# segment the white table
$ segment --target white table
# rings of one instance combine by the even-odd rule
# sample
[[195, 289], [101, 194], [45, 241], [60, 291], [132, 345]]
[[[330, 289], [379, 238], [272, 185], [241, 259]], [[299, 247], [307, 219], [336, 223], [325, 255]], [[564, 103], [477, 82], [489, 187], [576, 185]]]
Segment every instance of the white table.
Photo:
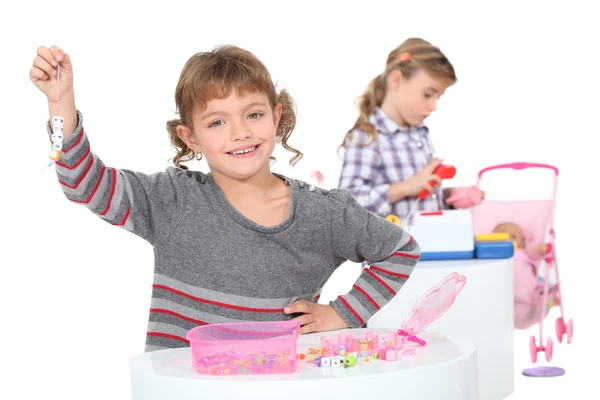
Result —
[[514, 392], [514, 384], [513, 337], [514, 333], [513, 272], [513, 258], [492, 260], [420, 261], [407, 283], [392, 300], [368, 321], [368, 328], [400, 326], [418, 298], [452, 271], [466, 276], [467, 283], [448, 312], [429, 326], [426, 330], [440, 332], [449, 337], [463, 338], [474, 344], [477, 349], [478, 358], [479, 396], [480, 400], [498, 400], [506, 398]]
[[[219, 376], [199, 375], [192, 370], [191, 357], [189, 348], [163, 350], [141, 354], [130, 361], [132, 400], [184, 400], [211, 399], [276, 400], [297, 400], [333, 398], [337, 399], [384, 398], [454, 400], [477, 400], [477, 357], [475, 347], [467, 341], [458, 339], [450, 340], [440, 334], [426, 332], [421, 336], [428, 343], [423, 348], [411, 343], [399, 352], [413, 349], [415, 354], [402, 356], [396, 361], [373, 360], [368, 362], [361, 361], [356, 366], [346, 369], [333, 367], [319, 368], [302, 360], [298, 373], [282, 375], [265, 375]], [[319, 348], [321, 333], [300, 336], [298, 350], [303, 353], [310, 347]], [[383, 329], [363, 329], [358, 331], [388, 331]]]

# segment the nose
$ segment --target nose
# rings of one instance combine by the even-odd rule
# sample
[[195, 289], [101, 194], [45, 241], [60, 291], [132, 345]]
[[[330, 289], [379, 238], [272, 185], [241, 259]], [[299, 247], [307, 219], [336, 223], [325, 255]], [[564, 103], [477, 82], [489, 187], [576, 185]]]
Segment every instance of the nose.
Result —
[[238, 141], [250, 138], [253, 135], [246, 121], [240, 121], [242, 122], [233, 123], [232, 126], [231, 137], [230, 137], [232, 141]]
[[436, 110], [437, 108], [437, 103], [438, 99], [437, 98], [433, 98], [430, 102], [430, 112], [432, 112]]

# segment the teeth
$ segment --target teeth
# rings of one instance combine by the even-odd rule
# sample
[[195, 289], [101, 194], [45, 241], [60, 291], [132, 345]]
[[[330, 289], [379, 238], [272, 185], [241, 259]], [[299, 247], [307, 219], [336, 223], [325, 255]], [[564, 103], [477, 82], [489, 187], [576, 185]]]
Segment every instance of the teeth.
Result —
[[244, 154], [252, 151], [257, 147], [255, 146], [247, 149], [236, 151], [231, 152], [231, 154], [239, 155], [240, 154]]

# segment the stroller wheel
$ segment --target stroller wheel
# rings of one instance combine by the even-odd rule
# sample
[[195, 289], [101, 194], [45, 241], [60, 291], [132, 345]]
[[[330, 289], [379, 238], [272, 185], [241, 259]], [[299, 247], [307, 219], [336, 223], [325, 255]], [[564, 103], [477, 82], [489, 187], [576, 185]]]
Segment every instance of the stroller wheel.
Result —
[[552, 358], [553, 352], [553, 342], [551, 337], [548, 337], [547, 340], [545, 350], [545, 355], [546, 361], [550, 362]]
[[567, 339], [567, 343], [571, 343], [573, 332], [573, 321], [574, 320], [570, 319], [567, 324], [566, 327]]
[[529, 345], [530, 349], [530, 354], [532, 363], [536, 363], [537, 361], [537, 354], [538, 350], [534, 336], [531, 336]]
[[559, 343], [562, 343], [563, 339], [563, 335], [566, 333], [566, 329], [564, 321], [562, 317], [558, 317], [555, 324], [557, 339]]

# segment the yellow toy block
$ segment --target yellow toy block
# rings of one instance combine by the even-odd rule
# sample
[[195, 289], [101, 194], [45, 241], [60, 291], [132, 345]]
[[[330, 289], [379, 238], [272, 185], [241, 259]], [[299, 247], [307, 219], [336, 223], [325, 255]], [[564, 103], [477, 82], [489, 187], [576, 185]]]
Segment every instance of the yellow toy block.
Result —
[[476, 235], [475, 239], [480, 242], [491, 241], [506, 241], [510, 240], [509, 235], [510, 234], [504, 233], [489, 233], [487, 234], [482, 234]]

